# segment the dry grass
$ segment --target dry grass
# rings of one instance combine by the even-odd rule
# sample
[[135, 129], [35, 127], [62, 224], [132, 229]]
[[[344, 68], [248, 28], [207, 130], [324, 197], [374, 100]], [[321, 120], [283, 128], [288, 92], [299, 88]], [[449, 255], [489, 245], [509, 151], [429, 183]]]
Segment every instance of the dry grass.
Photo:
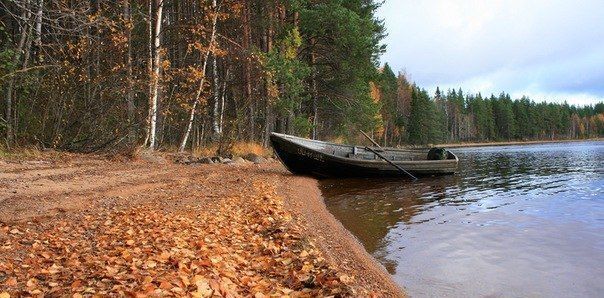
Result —
[[218, 145], [216, 144], [212, 144], [201, 147], [194, 148], [192, 154], [197, 157], [211, 156], [215, 156], [217, 153], [218, 149]]
[[243, 142], [236, 142], [233, 148], [233, 154], [237, 156], [242, 156], [250, 153], [255, 154], [259, 156], [268, 157], [272, 156], [272, 150], [269, 149], [271, 148], [266, 148], [261, 145], [257, 143]]
[[71, 154], [68, 153], [51, 150], [41, 150], [36, 147], [24, 147], [14, 148], [11, 150], [7, 150], [5, 146], [0, 146], [0, 159], [7, 160], [34, 160], [42, 158], [51, 160], [56, 159], [60, 159]]
[[[232, 153], [236, 156], [244, 156], [250, 154], [254, 154], [259, 156], [268, 157], [272, 156], [272, 149], [263, 147], [261, 144], [250, 142], [236, 142], [233, 146]], [[218, 149], [218, 144], [211, 144], [203, 147], [194, 149], [193, 154], [195, 156], [216, 156]]]
[[[178, 152], [178, 147], [174, 146], [164, 147], [157, 151], [152, 152], [140, 146], [135, 146], [130, 148], [108, 152], [98, 155], [114, 161], [120, 161], [137, 160], [158, 161], [155, 159], [165, 159], [166, 154], [169, 155]], [[0, 145], [0, 160], [36, 160], [41, 159], [52, 160], [65, 158], [78, 154], [61, 151], [49, 150], [41, 150], [36, 147], [21, 147], [10, 150], [6, 150], [4, 146]], [[249, 154], [253, 154], [264, 157], [272, 157], [273, 155], [271, 148], [264, 148], [260, 143], [244, 142], [237, 142], [233, 145], [232, 152], [234, 156], [244, 156]], [[211, 144], [195, 149], [192, 154], [198, 157], [213, 156], [217, 156], [218, 144]]]

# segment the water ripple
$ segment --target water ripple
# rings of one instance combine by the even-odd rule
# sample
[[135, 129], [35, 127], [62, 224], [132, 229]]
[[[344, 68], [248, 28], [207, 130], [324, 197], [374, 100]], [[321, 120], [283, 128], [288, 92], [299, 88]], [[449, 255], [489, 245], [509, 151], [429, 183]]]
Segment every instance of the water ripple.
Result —
[[460, 174], [421, 180], [412, 184], [391, 180], [352, 179], [321, 181], [322, 190], [330, 210], [389, 270], [410, 293], [425, 296], [487, 296], [493, 293], [508, 293], [512, 296], [533, 296], [536, 292], [543, 296], [604, 296], [604, 142], [578, 143], [455, 149], [460, 159]]

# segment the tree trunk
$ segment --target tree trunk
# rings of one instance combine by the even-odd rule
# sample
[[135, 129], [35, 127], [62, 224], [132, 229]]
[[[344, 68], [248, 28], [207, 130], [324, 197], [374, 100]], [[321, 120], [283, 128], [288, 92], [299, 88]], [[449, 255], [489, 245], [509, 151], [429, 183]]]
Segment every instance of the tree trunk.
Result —
[[[264, 132], [262, 140], [264, 146], [268, 146], [269, 138], [271, 131], [272, 133], [274, 122], [274, 113], [271, 98], [270, 92], [271, 82], [268, 77], [265, 80], [264, 109], [265, 109], [264, 113], [265, 115]], [[268, 27], [265, 33], [264, 39], [265, 43], [265, 52], [269, 53], [273, 50], [274, 22], [275, 8], [279, 7], [278, 6], [278, 1], [273, 1], [273, 3], [267, 1], [267, 5], [265, 7], [268, 18]]]
[[222, 87], [221, 96], [221, 106], [219, 122], [220, 131], [222, 134], [223, 130], [223, 120], [225, 108], [225, 107], [226, 87], [229, 76], [229, 68], [227, 68], [225, 74]]
[[39, 0], [38, 9], [36, 15], [36, 23], [35, 30], [36, 38], [34, 42], [34, 43], [37, 48], [39, 52], [42, 44], [41, 38], [42, 36], [42, 24], [43, 10], [44, 0]]
[[312, 124], [312, 139], [318, 139], [318, 90], [315, 65], [316, 61], [315, 55], [313, 50], [311, 53], [311, 58], [312, 76], [311, 86], [312, 98], [313, 117]]
[[132, 81], [133, 77], [132, 58], [132, 24], [130, 6], [130, 0], [124, 0], [124, 21], [126, 22], [127, 54], [126, 52], [127, 82], [126, 98], [127, 108], [128, 132], [128, 141], [132, 146], [136, 141], [135, 114], [134, 96], [133, 91], [133, 85]]
[[[6, 113], [5, 117], [6, 125], [6, 141], [7, 149], [10, 149], [13, 144], [14, 140], [13, 113], [12, 109], [13, 103], [13, 92], [15, 81], [15, 75], [12, 75], [9, 80], [6, 91]], [[29, 0], [25, 4], [25, 9], [22, 14], [23, 25], [20, 39], [17, 47], [15, 56], [13, 58], [13, 65], [18, 65], [21, 59], [21, 55], [24, 50], [28, 36], [29, 18]]]
[[152, 18], [153, 20], [153, 0], [149, 0], [148, 11], [148, 40], [149, 38], [148, 47], [148, 63], [147, 61], [148, 66], [149, 86], [148, 94], [149, 98], [149, 114], [147, 118], [146, 125], [146, 134], [144, 144], [144, 146], [147, 145], [150, 137], [151, 125], [151, 107], [152, 103], [151, 101], [153, 90], [151, 82], [153, 77], [153, 25]]
[[216, 55], [212, 55], [213, 71], [213, 102], [212, 122], [213, 132], [213, 137], [216, 141], [219, 139], [221, 132], [219, 122], [219, 91], [220, 88], [218, 76], [217, 61]]
[[192, 127], [194, 120], [196, 108], [202, 93], [206, 75], [205, 77], [207, 66], [207, 62], [209, 58], [209, 54], [213, 51], [214, 41], [215, 43], [216, 28], [218, 13], [218, 8], [215, 0], [212, 1], [212, 6], [214, 10], [214, 16], [212, 22], [212, 30], [208, 47], [208, 49], [205, 54], [202, 69], [202, 76], [196, 95], [193, 105], [191, 109], [188, 123], [187, 128], [183, 137], [179, 148], [179, 152], [184, 152], [187, 143]]
[[153, 35], [154, 41], [153, 40], [154, 55], [151, 93], [149, 114], [150, 120], [150, 128], [149, 149], [154, 150], [156, 146], [156, 130], [157, 122], [159, 90], [159, 83], [161, 71], [161, 40], [162, 18], [164, 0], [156, 0], [157, 9], [156, 14], [155, 31]]
[[[250, 141], [254, 141], [254, 104], [252, 98], [252, 92], [251, 65], [250, 58], [246, 56], [244, 69], [245, 85], [244, 89], [245, 97], [245, 101], [248, 105], [249, 112], [249, 116], [248, 135]], [[245, 50], [249, 50], [251, 42], [251, 33], [250, 6], [249, 1], [246, 1], [243, 13], [242, 21], [243, 25], [243, 43], [242, 45]]]

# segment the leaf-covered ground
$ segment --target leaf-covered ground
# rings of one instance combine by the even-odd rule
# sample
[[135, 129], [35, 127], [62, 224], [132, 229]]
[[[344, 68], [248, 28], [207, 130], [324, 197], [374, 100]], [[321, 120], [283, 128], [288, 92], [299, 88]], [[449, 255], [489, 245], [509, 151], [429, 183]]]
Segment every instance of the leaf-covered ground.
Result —
[[[245, 174], [249, 167], [239, 169], [231, 168], [222, 174], [204, 171], [202, 175], [168, 181], [152, 180], [157, 186], [139, 192], [133, 185], [134, 190], [123, 196], [116, 196], [111, 189], [103, 190], [114, 197], [101, 196], [80, 208], [43, 216], [33, 216], [16, 220], [0, 221], [0, 297], [37, 296], [57, 297], [70, 296], [130, 296], [255, 297], [281, 296], [300, 297], [335, 296], [374, 296], [353, 273], [341, 271], [333, 261], [328, 261], [313, 241], [303, 233], [304, 226], [295, 220], [284, 205], [284, 199], [276, 193], [275, 184], [256, 177], [249, 178]], [[87, 196], [85, 192], [62, 192], [66, 200]], [[41, 196], [29, 196], [28, 201], [62, 199]], [[57, 178], [57, 184], [72, 182], [75, 177]], [[7, 186], [14, 181], [1, 176]], [[14, 196], [2, 205], [20, 199]], [[0, 206], [0, 214], [16, 214], [5, 211]]]

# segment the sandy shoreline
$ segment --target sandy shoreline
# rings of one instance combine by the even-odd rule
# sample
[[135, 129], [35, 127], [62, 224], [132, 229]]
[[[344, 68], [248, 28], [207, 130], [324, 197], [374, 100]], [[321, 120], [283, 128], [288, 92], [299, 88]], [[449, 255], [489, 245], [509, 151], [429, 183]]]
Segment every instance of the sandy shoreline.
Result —
[[375, 292], [387, 297], [405, 297], [402, 290], [392, 279], [384, 267], [380, 264], [365, 250], [360, 242], [327, 210], [316, 181], [312, 178], [291, 176], [283, 176], [280, 182], [284, 187], [280, 191], [286, 199], [285, 203], [294, 214], [306, 227], [305, 231], [310, 238], [317, 239], [317, 244], [329, 260], [336, 264], [341, 264], [340, 269], [356, 277], [363, 284]]
[[[298, 296], [323, 296], [327, 295], [401, 297], [405, 296], [385, 270], [364, 250], [362, 246], [326, 209], [315, 179], [292, 176], [279, 163], [226, 165], [184, 165], [113, 161], [87, 156], [77, 156], [60, 160], [0, 161], [0, 242], [5, 243], [0, 249], [0, 293], [6, 292], [14, 296], [27, 295], [101, 294], [108, 295], [134, 293], [149, 295], [198, 296], [206, 291], [206, 296], [249, 296], [267, 294]], [[178, 263], [178, 271], [169, 266], [178, 256], [189, 263]], [[215, 246], [195, 244], [201, 237]], [[108, 227], [114, 237], [106, 238]], [[81, 249], [75, 261], [73, 252]], [[187, 249], [175, 250], [174, 246], [183, 246]], [[124, 253], [135, 256], [124, 259]]]

